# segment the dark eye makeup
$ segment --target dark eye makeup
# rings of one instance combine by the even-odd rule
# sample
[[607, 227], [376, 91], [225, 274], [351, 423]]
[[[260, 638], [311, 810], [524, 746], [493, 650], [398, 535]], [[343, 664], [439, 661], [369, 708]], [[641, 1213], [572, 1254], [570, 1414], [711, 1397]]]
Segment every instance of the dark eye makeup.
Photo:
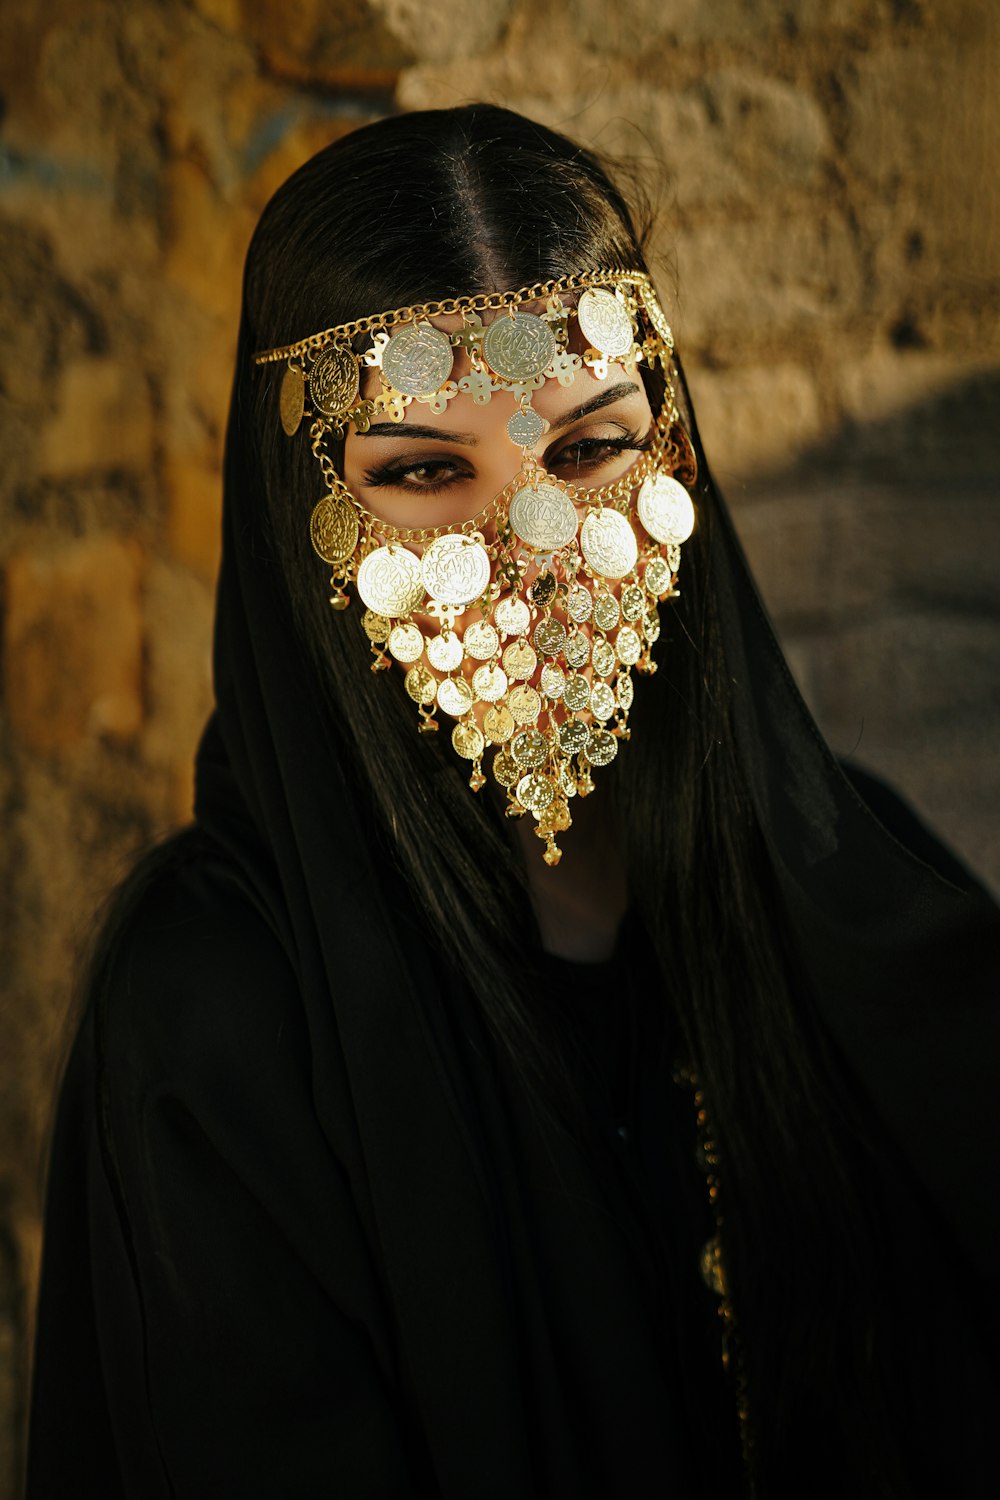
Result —
[[[388, 488], [413, 494], [433, 495], [476, 477], [474, 469], [462, 459], [449, 455], [399, 459], [367, 469], [363, 475], [365, 484], [372, 488]], [[571, 439], [543, 455], [542, 463], [547, 470], [572, 482], [575, 478], [592, 474], [623, 453], [647, 451], [652, 437], [652, 427], [643, 438], [632, 428], [622, 428], [618, 435], [593, 438], [579, 437]]]

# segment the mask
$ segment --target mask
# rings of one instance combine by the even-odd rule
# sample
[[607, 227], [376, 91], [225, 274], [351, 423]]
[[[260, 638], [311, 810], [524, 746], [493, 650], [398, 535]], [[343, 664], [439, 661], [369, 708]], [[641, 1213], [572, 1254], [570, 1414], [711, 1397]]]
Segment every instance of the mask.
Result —
[[[594, 790], [593, 772], [611, 764], [628, 735], [635, 673], [655, 672], [651, 649], [660, 633], [659, 604], [676, 596], [681, 545], [692, 533], [696, 515], [688, 490], [697, 477], [692, 447], [678, 419], [671, 376], [672, 336], [648, 277], [642, 272], [596, 271], [506, 293], [447, 299], [365, 318], [256, 355], [257, 364], [285, 363], [279, 401], [282, 424], [291, 437], [304, 421], [328, 490], [311, 513], [313, 549], [333, 570], [331, 604], [342, 611], [354, 589], [365, 607], [362, 625], [372, 645], [375, 672], [399, 662], [424, 734], [449, 723], [454, 751], [469, 764], [472, 791], [485, 785], [484, 758], [506, 795], [509, 816], [532, 815], [549, 866], [560, 862], [557, 836], [572, 824], [571, 801]], [[521, 456], [518, 472], [477, 514], [454, 526], [403, 530], [367, 510], [343, 483], [329, 451], [330, 439], [367, 431], [374, 420], [399, 422], [414, 401], [440, 413], [457, 399], [511, 402], [505, 435]], [[532, 452], [547, 426], [531, 401], [547, 379], [571, 385], [582, 367], [604, 381], [612, 363], [623, 362], [661, 370], [664, 394], [640, 459], [612, 483], [592, 490], [547, 473]], [[362, 395], [366, 371], [378, 372], [379, 393]], [[455, 378], [458, 350], [467, 355], [468, 372]], [[448, 331], [433, 322], [461, 315], [461, 325]]]

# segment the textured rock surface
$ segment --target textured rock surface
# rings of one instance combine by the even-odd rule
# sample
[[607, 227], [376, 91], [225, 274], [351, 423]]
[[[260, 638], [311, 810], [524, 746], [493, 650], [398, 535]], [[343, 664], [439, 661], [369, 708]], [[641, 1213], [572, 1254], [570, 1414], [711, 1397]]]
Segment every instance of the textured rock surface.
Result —
[[37, 1169], [74, 969], [96, 905], [139, 846], [188, 815], [193, 747], [209, 703], [210, 588], [218, 553], [220, 459], [244, 245], [271, 190], [313, 150], [359, 123], [392, 110], [489, 98], [524, 110], [606, 152], [636, 156], [660, 203], [652, 260], [670, 300], [713, 464], [731, 500], [764, 594], [805, 692], [832, 744], [885, 771], [991, 881], [1000, 887], [1000, 840], [995, 773], [1000, 681], [1000, 437], [999, 13], [968, 0], [632, 0], [611, 10], [604, 0], [300, 0], [57, 0], [0, 10], [0, 553], [4, 711], [0, 726], [2, 962], [0, 975], [0, 1500], [15, 1493], [30, 1308], [40, 1242]]

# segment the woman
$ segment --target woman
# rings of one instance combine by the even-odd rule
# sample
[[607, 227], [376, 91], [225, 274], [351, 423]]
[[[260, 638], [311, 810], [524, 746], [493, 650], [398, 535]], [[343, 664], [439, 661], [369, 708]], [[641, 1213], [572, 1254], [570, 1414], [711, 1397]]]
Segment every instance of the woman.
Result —
[[147, 861], [121, 896], [99, 953], [54, 1135], [32, 1425], [30, 1496], [87, 1488], [130, 1496], [638, 1496], [986, 1494], [997, 1213], [981, 1171], [997, 1159], [991, 1088], [1000, 923], [989, 898], [882, 787], [834, 764], [792, 686], [712, 482], [627, 205], [593, 158], [560, 136], [505, 111], [477, 106], [385, 120], [336, 143], [301, 168], [268, 205], [249, 252], [225, 468], [225, 535], [216, 631], [216, 709], [199, 752], [196, 824]]

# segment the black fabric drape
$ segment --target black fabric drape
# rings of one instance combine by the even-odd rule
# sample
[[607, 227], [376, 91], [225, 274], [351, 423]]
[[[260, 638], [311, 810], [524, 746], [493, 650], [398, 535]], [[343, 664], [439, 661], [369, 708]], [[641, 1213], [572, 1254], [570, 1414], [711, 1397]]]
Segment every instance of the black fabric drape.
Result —
[[[730, 1494], [730, 1457], [691, 1432], [691, 1403], [712, 1379], [684, 1264], [694, 1188], [681, 1160], [658, 1170], [613, 1143], [591, 1156], [547, 1134], [522, 1083], [490, 1046], [472, 1005], [387, 858], [324, 730], [241, 455], [248, 450], [238, 401], [232, 417], [216, 654], [217, 707], [200, 752], [196, 834], [179, 842], [129, 921], [101, 996], [86, 1012], [62, 1097], [50, 1186], [31, 1441], [30, 1500], [97, 1483], [107, 1496], [460, 1497], [687, 1497]], [[998, 912], [985, 893], [917, 834], [913, 853], [877, 819], [822, 743], [785, 669], [722, 504], [706, 477], [700, 502], [716, 512], [710, 583], [724, 611], [734, 659], [740, 747], [802, 970], [831, 1033], [880, 1113], [901, 1167], [901, 1225], [934, 1224], [941, 1243], [916, 1281], [922, 1316], [942, 1321], [934, 1343], [980, 1393], [965, 1417], [941, 1417], [956, 1494], [986, 1495], [985, 1445], [972, 1429], [996, 1391], [985, 1360], [997, 1314], [998, 1213], [996, 1109]], [[647, 1143], [669, 1133], [672, 1151], [686, 1152], [668, 1078], [649, 1073], [633, 1125]], [[679, 1334], [677, 1302], [693, 1322]]]

